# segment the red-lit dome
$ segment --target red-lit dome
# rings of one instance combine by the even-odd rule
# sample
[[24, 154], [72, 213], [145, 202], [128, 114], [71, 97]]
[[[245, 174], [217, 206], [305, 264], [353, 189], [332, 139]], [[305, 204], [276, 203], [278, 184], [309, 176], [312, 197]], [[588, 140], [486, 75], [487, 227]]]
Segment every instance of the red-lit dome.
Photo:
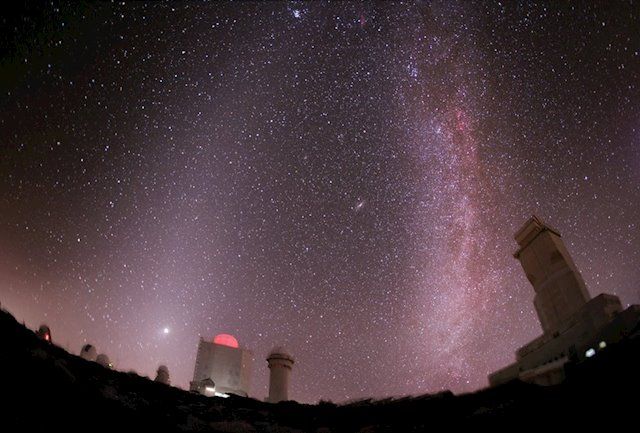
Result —
[[239, 346], [238, 342], [234, 336], [227, 334], [219, 334], [214, 337], [214, 338], [213, 342], [216, 344], [234, 348], [238, 348]]

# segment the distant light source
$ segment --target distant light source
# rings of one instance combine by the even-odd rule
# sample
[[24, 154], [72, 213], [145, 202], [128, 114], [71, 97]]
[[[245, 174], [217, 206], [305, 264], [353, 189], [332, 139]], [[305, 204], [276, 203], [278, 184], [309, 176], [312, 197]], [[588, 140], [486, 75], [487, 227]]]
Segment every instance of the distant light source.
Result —
[[163, 329], [163, 333], [166, 335], [169, 334], [170, 331], [168, 327], [166, 327]]
[[215, 394], [215, 389], [214, 387], [206, 386], [205, 388], [205, 392], [208, 392], [213, 394], [214, 392]]
[[229, 396], [229, 394], [217, 392], [216, 391], [214, 395], [217, 397], [228, 398]]
[[599, 344], [599, 348], [602, 349], [606, 348], [607, 346], [606, 342], [604, 341], [600, 341]]
[[596, 353], [595, 349], [591, 348], [590, 348], [585, 352], [585, 356], [589, 358], [595, 355]]

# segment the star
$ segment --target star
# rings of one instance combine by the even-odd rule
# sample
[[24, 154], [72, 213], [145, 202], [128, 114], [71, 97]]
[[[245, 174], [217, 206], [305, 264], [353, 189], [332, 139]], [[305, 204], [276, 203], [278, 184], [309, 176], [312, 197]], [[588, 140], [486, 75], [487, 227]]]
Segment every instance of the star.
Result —
[[[91, 17], [69, 3], [46, 5], [38, 35], [16, 7], [10, 53], [0, 67], [2, 82], [0, 137], [2, 144], [0, 298], [19, 319], [51, 321], [54, 337], [80, 349], [86, 337], [121, 366], [153, 375], [154, 359], [167, 362], [174, 384], [186, 388], [192, 378], [197, 341], [230, 329], [256, 356], [251, 395], [261, 399], [269, 388], [263, 357], [276, 343], [306, 354], [291, 383], [294, 397], [302, 402], [431, 392], [436, 390], [471, 391], [487, 385], [486, 374], [506, 365], [518, 343], [530, 340], [539, 329], [529, 284], [512, 255], [514, 230], [534, 212], [563, 232], [590, 288], [597, 292], [617, 290], [624, 303], [640, 303], [632, 276], [637, 275], [640, 208], [637, 118], [639, 114], [637, 19], [624, 3], [577, 5], [569, 11], [553, 2], [506, 10], [497, 2], [379, 2], [291, 2], [238, 2], [227, 9], [172, 2], [173, 19], [167, 21], [163, 9], [130, 2], [99, 3]], [[574, 44], [580, 47], [580, 62], [571, 62]]]

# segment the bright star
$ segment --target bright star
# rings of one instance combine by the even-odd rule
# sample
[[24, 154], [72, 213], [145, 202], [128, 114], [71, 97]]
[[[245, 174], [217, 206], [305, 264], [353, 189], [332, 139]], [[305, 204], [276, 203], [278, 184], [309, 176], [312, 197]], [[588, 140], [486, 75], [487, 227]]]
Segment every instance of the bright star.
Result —
[[163, 330], [163, 334], [165, 335], [169, 334], [170, 330], [168, 327], [165, 327]]

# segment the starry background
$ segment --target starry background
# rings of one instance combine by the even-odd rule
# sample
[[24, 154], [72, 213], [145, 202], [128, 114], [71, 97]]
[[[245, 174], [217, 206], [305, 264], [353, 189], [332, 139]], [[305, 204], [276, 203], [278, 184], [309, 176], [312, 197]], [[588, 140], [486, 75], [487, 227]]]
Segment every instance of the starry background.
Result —
[[3, 15], [0, 72], [0, 303], [32, 328], [47, 322], [57, 343], [76, 353], [86, 341], [108, 354], [118, 369], [153, 376], [158, 363], [168, 365], [173, 384], [186, 388], [192, 375], [198, 338], [228, 332], [255, 353], [251, 394], [260, 399], [267, 395], [268, 369], [264, 360], [272, 345], [283, 344], [296, 356], [290, 397], [305, 402], [435, 392], [444, 388], [464, 393], [487, 385], [487, 374], [513, 361], [515, 349], [542, 332], [532, 306], [533, 292], [512, 253], [517, 248], [512, 235], [533, 212], [560, 230], [593, 296], [604, 291], [620, 296], [624, 305], [640, 302], [640, 9], [638, 2], [550, 3], [422, 1], [397, 3], [350, 2], [187, 3], [25, 3]]

